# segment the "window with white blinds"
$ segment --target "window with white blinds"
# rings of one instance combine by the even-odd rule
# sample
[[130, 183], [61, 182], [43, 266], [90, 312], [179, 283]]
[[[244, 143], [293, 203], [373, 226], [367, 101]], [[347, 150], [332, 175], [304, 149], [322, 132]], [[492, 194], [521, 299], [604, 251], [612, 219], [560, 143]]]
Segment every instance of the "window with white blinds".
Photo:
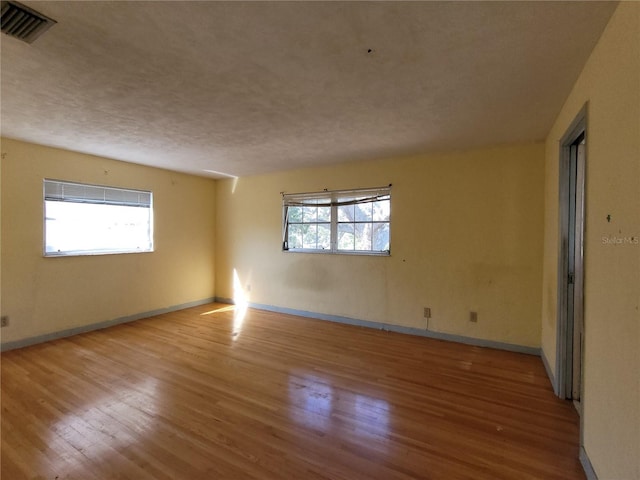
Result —
[[43, 183], [44, 211], [44, 256], [92, 255], [103, 254], [147, 252], [153, 251], [153, 192], [105, 186], [90, 185], [64, 181], [45, 179]]
[[390, 230], [391, 186], [375, 188], [352, 190], [329, 191], [293, 194], [283, 194], [284, 223], [283, 228], [283, 250], [296, 252], [369, 254], [390, 255]]

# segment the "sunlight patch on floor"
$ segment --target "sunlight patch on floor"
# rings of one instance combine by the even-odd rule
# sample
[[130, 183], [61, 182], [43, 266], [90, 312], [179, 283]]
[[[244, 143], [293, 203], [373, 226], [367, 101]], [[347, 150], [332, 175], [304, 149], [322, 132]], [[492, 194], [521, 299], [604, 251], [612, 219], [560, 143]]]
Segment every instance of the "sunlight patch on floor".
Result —
[[210, 315], [217, 313], [221, 313], [225, 312], [234, 311], [236, 308], [235, 304], [219, 308], [200, 314], [201, 316]]

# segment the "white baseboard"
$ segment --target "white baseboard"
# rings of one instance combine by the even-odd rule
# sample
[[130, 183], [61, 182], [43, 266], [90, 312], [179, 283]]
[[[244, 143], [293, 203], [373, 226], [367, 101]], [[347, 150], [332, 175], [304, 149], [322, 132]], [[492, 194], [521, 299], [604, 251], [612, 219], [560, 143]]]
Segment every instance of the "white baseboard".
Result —
[[598, 478], [586, 452], [584, 447], [580, 447], [579, 458], [586, 475], [587, 480], [598, 480]]

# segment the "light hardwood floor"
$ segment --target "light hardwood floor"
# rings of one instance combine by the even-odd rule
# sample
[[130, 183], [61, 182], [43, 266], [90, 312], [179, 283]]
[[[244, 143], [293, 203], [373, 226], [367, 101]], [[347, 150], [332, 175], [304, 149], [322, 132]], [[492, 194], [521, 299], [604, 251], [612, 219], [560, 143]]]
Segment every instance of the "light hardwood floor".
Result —
[[539, 357], [525, 355], [249, 309], [235, 336], [233, 307], [211, 304], [5, 353], [1, 357], [1, 472], [3, 480], [34, 479], [342, 479], [346, 480], [397, 479], [584, 479], [578, 458], [578, 418], [571, 404], [555, 398]]

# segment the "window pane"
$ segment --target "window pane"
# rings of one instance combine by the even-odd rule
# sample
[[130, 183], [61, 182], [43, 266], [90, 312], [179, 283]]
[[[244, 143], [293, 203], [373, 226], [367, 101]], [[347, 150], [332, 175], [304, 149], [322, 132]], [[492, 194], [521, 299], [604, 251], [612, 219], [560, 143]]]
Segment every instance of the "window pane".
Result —
[[373, 245], [373, 249], [377, 251], [382, 251], [389, 250], [389, 223], [373, 223], [373, 230], [372, 235]]
[[[349, 205], [345, 206], [338, 206], [338, 222], [353, 222], [355, 218], [354, 209], [354, 205]], [[340, 199], [343, 200], [345, 199]]]
[[364, 251], [371, 250], [371, 223], [360, 223], [355, 225], [355, 249]]
[[304, 230], [303, 241], [303, 248], [308, 249], [317, 249], [317, 225], [313, 224], [306, 224], [302, 226]]
[[299, 224], [294, 225], [290, 225], [288, 232], [288, 249], [302, 248], [303, 240], [303, 226]]
[[389, 221], [390, 215], [390, 200], [382, 200], [373, 203], [373, 221]]
[[354, 250], [355, 246], [354, 224], [346, 223], [344, 224], [338, 224], [338, 250]]
[[294, 223], [298, 223], [302, 222], [302, 208], [300, 207], [288, 207], [288, 221]]
[[331, 207], [318, 207], [318, 221], [321, 222], [330, 222], [331, 220]]
[[331, 232], [330, 224], [318, 224], [317, 229], [318, 227], [318, 244], [317, 248], [327, 250], [331, 248], [330, 244], [330, 240]]
[[56, 201], [45, 201], [45, 253], [53, 254], [76, 253], [107, 253], [147, 251], [152, 251], [152, 220], [150, 208], [100, 204], [66, 202]]
[[372, 221], [372, 213], [373, 203], [364, 203], [362, 204], [355, 204], [355, 221]]
[[317, 207], [305, 207], [307, 206], [301, 208], [303, 208], [303, 222], [308, 223], [317, 221]]

